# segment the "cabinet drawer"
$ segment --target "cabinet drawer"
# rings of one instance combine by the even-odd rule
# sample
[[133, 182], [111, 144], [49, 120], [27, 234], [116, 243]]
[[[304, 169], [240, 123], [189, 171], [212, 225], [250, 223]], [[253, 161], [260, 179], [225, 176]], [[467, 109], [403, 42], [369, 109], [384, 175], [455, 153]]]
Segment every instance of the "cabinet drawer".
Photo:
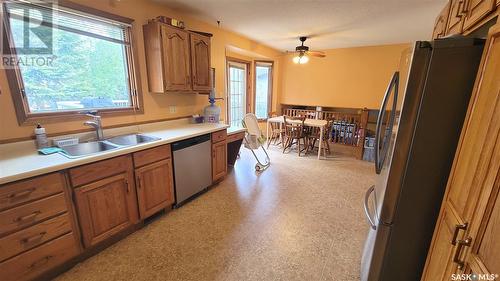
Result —
[[73, 233], [69, 233], [63, 236], [36, 248], [10, 259], [0, 264], [0, 275], [3, 281], [17, 280], [30, 280], [36, 277], [42, 273], [59, 265], [70, 259], [78, 254], [78, 249], [73, 236]]
[[231, 134], [233, 135], [228, 135], [227, 138], [226, 142], [229, 143], [239, 140], [242, 140], [245, 136], [245, 132], [239, 132], [241, 133]]
[[58, 173], [51, 174], [17, 182], [0, 186], [0, 210], [4, 210], [28, 202], [52, 195], [63, 191], [64, 183], [64, 178], [62, 173]]
[[171, 149], [170, 144], [166, 144], [168, 145], [164, 145], [157, 147], [137, 152], [133, 154], [134, 163], [135, 167], [139, 167], [152, 163], [165, 159], [170, 158], [171, 156]]
[[39, 245], [69, 232], [71, 232], [71, 224], [67, 213], [59, 216], [35, 225], [26, 229], [19, 231], [0, 239], [0, 262], [20, 253], [33, 248]]
[[56, 195], [17, 207], [1, 212], [0, 213], [0, 235], [18, 230], [32, 225], [42, 220], [62, 213], [67, 210], [64, 194], [61, 193]]
[[123, 156], [101, 161], [74, 168], [69, 170], [69, 172], [73, 187], [75, 187], [90, 183], [95, 181], [127, 171], [132, 169], [132, 163], [130, 154]]
[[216, 143], [225, 140], [227, 136], [227, 133], [225, 129], [223, 130], [212, 133], [212, 143]]

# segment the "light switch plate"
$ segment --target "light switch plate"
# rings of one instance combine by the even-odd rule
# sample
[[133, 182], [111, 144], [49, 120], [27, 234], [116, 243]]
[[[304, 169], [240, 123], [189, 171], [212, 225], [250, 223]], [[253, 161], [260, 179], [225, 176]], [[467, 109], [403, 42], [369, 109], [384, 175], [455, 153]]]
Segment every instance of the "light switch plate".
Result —
[[169, 112], [172, 113], [176, 113], [176, 106], [174, 105], [170, 106], [169, 107]]

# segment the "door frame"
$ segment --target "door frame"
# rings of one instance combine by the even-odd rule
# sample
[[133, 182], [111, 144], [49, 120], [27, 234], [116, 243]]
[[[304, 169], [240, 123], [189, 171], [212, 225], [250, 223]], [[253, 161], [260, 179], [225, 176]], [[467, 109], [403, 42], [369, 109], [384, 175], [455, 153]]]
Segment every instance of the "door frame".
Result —
[[252, 62], [234, 57], [226, 56], [226, 73], [225, 77], [226, 83], [226, 124], [230, 124], [230, 91], [229, 93], [230, 86], [230, 82], [229, 78], [230, 72], [229, 73], [230, 62], [235, 63], [242, 64], [246, 65], [246, 71], [247, 69], [246, 78], [246, 88], [245, 95], [246, 103], [245, 107], [246, 113], [251, 112], [251, 102], [252, 100], [250, 95], [251, 93], [251, 87], [252, 83], [251, 76], [251, 70]]

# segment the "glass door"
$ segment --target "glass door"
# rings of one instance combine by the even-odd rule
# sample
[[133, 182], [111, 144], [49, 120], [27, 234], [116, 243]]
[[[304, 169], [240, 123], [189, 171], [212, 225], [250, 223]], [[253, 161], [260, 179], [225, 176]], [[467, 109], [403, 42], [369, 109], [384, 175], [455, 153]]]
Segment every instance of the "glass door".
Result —
[[247, 64], [229, 61], [228, 64], [228, 108], [229, 124], [232, 126], [241, 126], [243, 118], [247, 112], [246, 110], [247, 98], [247, 74]]

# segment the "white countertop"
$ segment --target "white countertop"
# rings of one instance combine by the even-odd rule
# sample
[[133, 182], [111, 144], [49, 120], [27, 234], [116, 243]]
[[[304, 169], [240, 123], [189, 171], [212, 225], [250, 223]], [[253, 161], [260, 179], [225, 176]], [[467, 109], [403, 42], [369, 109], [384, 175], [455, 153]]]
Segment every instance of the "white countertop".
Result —
[[199, 124], [189, 124], [185, 121], [174, 121], [162, 122], [117, 129], [107, 130], [104, 132], [106, 137], [116, 135], [128, 133], [140, 133], [162, 138], [160, 140], [128, 147], [119, 148], [74, 159], [70, 159], [58, 153], [50, 155], [41, 155], [37, 152], [34, 141], [29, 141], [14, 143], [0, 145], [0, 184], [3, 184], [31, 177], [61, 170], [130, 153], [165, 144], [209, 133], [228, 128], [228, 134], [232, 134], [245, 131], [245, 128], [234, 128], [224, 124], [211, 124], [207, 123]]

